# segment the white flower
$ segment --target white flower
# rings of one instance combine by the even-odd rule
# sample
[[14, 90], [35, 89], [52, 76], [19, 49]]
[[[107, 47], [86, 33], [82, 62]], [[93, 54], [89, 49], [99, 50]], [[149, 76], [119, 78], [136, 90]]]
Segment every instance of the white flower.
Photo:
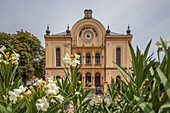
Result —
[[3, 46], [0, 48], [0, 52], [2, 52], [3, 53], [6, 48], [7, 47]]
[[12, 61], [13, 64], [18, 65], [19, 64], [17, 60]]
[[8, 63], [5, 59], [4, 62], [5, 64], [9, 64], [9, 61]]
[[14, 54], [12, 54], [12, 60], [19, 60], [20, 55], [16, 53], [13, 51]]
[[20, 55], [14, 51], [13, 52], [14, 54], [13, 55], [18, 58], [20, 57]]
[[76, 95], [79, 95], [81, 93], [79, 92], [75, 92]]
[[[163, 48], [163, 44], [161, 40], [160, 38], [160, 40], [156, 42], [156, 44], [158, 47], [159, 48]], [[164, 42], [164, 43], [166, 47], [169, 42], [170, 44], [170, 36], [168, 39], [164, 41], [163, 37], [162, 39]]]
[[41, 83], [43, 83], [43, 79], [41, 77], [41, 79], [36, 82], [43, 84]]
[[17, 98], [19, 95], [17, 92], [9, 91], [9, 100], [13, 102], [15, 104], [18, 99]]
[[72, 61], [72, 66], [74, 67], [78, 64], [80, 64], [80, 61], [79, 60], [76, 60]]
[[48, 83], [55, 83], [58, 82], [53, 79], [55, 77], [52, 76], [48, 78]]
[[48, 103], [46, 98], [44, 96], [42, 99], [38, 99], [36, 105], [36, 106], [38, 110], [47, 111], [48, 106], [49, 108], [49, 103]]
[[67, 52], [65, 56], [63, 59], [64, 63], [65, 63], [74, 67], [78, 64], [80, 64], [80, 61], [78, 60], [80, 57], [80, 55], [75, 54], [75, 56], [71, 55], [70, 57]]
[[22, 90], [21, 89], [14, 89], [14, 92], [18, 94], [19, 96], [22, 92]]
[[12, 63], [15, 63], [13, 64], [18, 65], [18, 62], [20, 55], [18, 54], [14, 51], [13, 50], [12, 59]]
[[76, 54], [75, 53], [75, 58], [78, 59], [80, 58], [80, 55]]
[[0, 59], [1, 59], [2, 55], [1, 53], [0, 55]]
[[22, 91], [20, 92], [25, 92], [27, 88], [28, 87], [23, 87], [23, 85], [22, 85], [18, 88]]
[[64, 97], [59, 94], [60, 95], [55, 96], [56, 100], [57, 99], [61, 104], [64, 99]]
[[169, 38], [165, 41], [168, 43], [170, 43], [170, 37], [167, 37]]
[[6, 99], [5, 95], [4, 94], [3, 97], [5, 101]]
[[67, 52], [65, 56], [63, 59], [64, 63], [69, 64], [71, 60], [70, 56], [69, 56]]
[[46, 92], [48, 95], [52, 94], [56, 95], [59, 91], [59, 87], [58, 86], [57, 87], [55, 83], [49, 83], [51, 84], [47, 84], [47, 88]]
[[41, 77], [41, 79], [37, 81], [37, 82], [33, 84], [34, 86], [43, 84], [43, 79]]
[[99, 98], [102, 96], [98, 95], [96, 96]]

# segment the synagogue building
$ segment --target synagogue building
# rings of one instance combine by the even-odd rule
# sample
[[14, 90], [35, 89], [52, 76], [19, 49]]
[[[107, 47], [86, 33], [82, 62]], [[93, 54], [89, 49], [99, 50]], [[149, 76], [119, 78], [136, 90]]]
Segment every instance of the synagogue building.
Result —
[[[126, 64], [131, 70], [130, 53], [129, 47], [128, 45], [128, 41], [132, 42], [131, 41], [133, 36], [129, 33], [131, 33], [129, 26], [128, 27], [126, 33], [127, 34], [122, 34], [116, 33], [111, 31], [109, 27], [105, 28], [102, 23], [94, 18], [93, 18], [92, 14], [92, 10], [87, 10], [87, 8], [84, 12], [84, 17], [76, 22], [72, 27], [70, 30], [68, 25], [66, 31], [60, 33], [54, 34], [50, 34], [50, 30], [48, 25], [46, 32], [46, 35], [44, 35], [45, 41], [46, 60], [45, 58], [46, 64], [45, 68], [46, 76], [45, 74], [46, 78], [51, 76], [55, 76], [56, 78], [60, 78], [65, 77], [64, 68], [63, 58], [67, 52], [70, 55], [76, 53], [80, 55], [80, 65], [83, 65], [82, 66], [79, 73], [82, 73], [82, 77], [79, 79], [84, 83], [89, 83], [89, 87], [94, 88], [99, 87], [103, 89], [105, 83], [110, 84], [111, 82], [111, 77], [115, 79], [116, 83], [117, 81], [118, 83], [117, 78], [121, 79], [123, 78], [121, 74], [112, 61], [116, 62], [119, 65], [126, 69]], [[86, 85], [83, 87], [87, 87]]]

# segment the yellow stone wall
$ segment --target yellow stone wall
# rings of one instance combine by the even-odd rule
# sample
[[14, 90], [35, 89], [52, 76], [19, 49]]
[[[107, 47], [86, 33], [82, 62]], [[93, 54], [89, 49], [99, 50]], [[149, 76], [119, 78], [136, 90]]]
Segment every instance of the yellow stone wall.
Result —
[[[77, 53], [81, 53], [82, 63], [82, 67], [79, 72], [82, 72], [82, 80], [85, 84], [85, 78], [86, 73], [91, 73], [91, 81], [92, 79], [91, 86], [93, 88], [95, 88], [95, 73], [100, 73], [100, 83], [103, 88], [104, 82], [105, 80], [109, 85], [111, 82], [111, 77], [115, 79], [117, 75], [121, 76], [121, 78], [123, 78], [121, 74], [113, 63], [112, 61], [116, 62], [116, 49], [118, 46], [121, 50], [121, 66], [126, 69], [125, 65], [127, 65], [131, 70], [130, 56], [130, 52], [128, 44], [128, 40], [131, 41], [132, 37], [132, 35], [106, 35], [106, 31], [102, 23], [97, 20], [93, 18], [83, 18], [75, 23], [72, 28], [71, 31], [71, 35], [44, 35], [45, 40], [46, 58], [46, 78], [52, 76], [56, 76], [65, 77], [64, 69], [64, 65], [62, 60], [64, 56], [66, 53], [71, 54], [71, 49], [73, 54]], [[60, 48], [61, 52], [61, 66], [56, 66], [56, 48]], [[100, 65], [95, 65], [95, 56], [96, 52], [100, 54]], [[86, 64], [86, 56], [87, 52], [91, 54], [91, 64], [89, 65]], [[91, 35], [91, 39], [86, 39], [86, 33], [90, 33]]]

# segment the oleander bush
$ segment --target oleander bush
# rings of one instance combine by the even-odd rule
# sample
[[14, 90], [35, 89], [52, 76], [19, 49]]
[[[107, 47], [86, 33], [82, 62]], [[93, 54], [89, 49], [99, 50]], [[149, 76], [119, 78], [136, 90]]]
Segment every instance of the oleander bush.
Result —
[[[136, 54], [129, 41], [131, 56], [132, 69], [129, 69], [126, 65], [127, 71], [120, 66], [113, 62], [123, 75], [124, 79], [118, 79], [122, 86], [118, 87], [114, 79], [111, 79], [111, 84], [107, 84], [107, 90], [102, 97], [98, 95], [96, 95], [92, 98], [87, 97], [91, 91], [91, 89], [82, 87], [87, 85], [79, 80], [83, 73], [77, 74], [81, 67], [78, 60], [80, 56], [76, 54], [69, 56], [67, 53], [63, 59], [65, 66], [65, 78], [58, 79], [51, 77], [46, 81], [41, 79], [36, 82], [33, 86], [26, 87], [22, 80], [21, 76], [14, 76], [17, 69], [20, 55], [14, 52], [13, 53], [9, 53], [4, 46], [0, 48], [0, 113], [64, 113], [71, 112], [64, 106], [69, 105], [73, 106], [72, 112], [77, 113], [134, 113], [170, 113], [170, 46], [168, 45], [170, 42], [170, 38], [164, 41], [161, 37], [160, 39], [156, 44], [158, 47], [157, 55], [158, 53], [158, 61], [152, 58], [152, 54], [148, 55], [150, 46], [152, 41], [149, 42], [143, 54], [137, 46]], [[164, 56], [160, 58], [160, 52], [164, 52]], [[96, 102], [91, 101], [95, 100]]]

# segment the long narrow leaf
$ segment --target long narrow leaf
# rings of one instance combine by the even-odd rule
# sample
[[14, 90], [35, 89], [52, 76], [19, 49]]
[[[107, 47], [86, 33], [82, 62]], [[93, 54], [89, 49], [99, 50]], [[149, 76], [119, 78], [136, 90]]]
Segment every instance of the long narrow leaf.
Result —
[[140, 107], [144, 112], [145, 113], [155, 113], [151, 106], [138, 97], [134, 95], [135, 100], [137, 101]]
[[170, 86], [168, 80], [163, 73], [158, 67], [157, 70], [157, 71], [160, 78], [164, 86], [169, 99], [170, 99]]

